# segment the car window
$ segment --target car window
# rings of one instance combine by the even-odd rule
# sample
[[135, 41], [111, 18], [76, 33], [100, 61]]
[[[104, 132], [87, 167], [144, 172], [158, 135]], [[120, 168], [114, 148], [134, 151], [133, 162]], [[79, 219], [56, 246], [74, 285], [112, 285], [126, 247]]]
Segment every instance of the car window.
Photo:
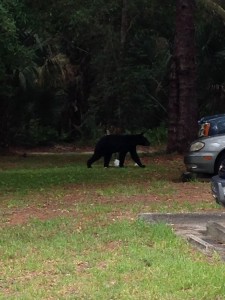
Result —
[[217, 117], [219, 118], [208, 119], [207, 121], [202, 118], [199, 122], [199, 130], [198, 135], [199, 137], [208, 136], [213, 136], [219, 134], [224, 134], [225, 132], [225, 117]]
[[218, 134], [220, 134], [225, 133], [225, 120], [220, 120], [222, 121], [218, 121], [217, 126], [218, 130], [217, 128]]

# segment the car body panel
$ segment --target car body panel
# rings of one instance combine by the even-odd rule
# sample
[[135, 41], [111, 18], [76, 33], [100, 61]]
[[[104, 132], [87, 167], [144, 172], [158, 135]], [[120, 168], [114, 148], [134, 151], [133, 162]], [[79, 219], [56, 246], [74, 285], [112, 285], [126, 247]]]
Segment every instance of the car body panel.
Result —
[[225, 152], [225, 134], [220, 134], [218, 135], [211, 136], [205, 137], [201, 137], [197, 140], [196, 140], [191, 144], [193, 144], [197, 142], [202, 142], [206, 145], [200, 150], [196, 151], [189, 151], [184, 157], [184, 162], [187, 171], [197, 173], [203, 173], [214, 174], [215, 172], [215, 165], [218, 158], [221, 154], [221, 153]]

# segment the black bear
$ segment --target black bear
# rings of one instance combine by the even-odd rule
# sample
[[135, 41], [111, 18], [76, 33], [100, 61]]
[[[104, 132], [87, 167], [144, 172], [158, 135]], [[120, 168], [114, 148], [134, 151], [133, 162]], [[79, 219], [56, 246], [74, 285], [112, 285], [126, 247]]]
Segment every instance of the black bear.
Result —
[[96, 144], [93, 156], [87, 161], [87, 167], [90, 168], [93, 163], [98, 160], [102, 157], [104, 157], [104, 167], [108, 168], [113, 153], [119, 153], [119, 167], [124, 167], [124, 162], [127, 152], [130, 152], [131, 157], [134, 161], [140, 167], [145, 167], [141, 162], [136, 150], [136, 145], [148, 146], [150, 145], [149, 141], [141, 133], [136, 135], [107, 135], [101, 138]]

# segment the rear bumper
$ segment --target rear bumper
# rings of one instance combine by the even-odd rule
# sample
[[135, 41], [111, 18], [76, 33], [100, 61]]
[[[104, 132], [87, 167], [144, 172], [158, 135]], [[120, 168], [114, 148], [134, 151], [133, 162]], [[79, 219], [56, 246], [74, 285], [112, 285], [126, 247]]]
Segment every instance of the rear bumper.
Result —
[[225, 179], [221, 179], [217, 174], [217, 176], [213, 176], [211, 179], [211, 188], [212, 194], [218, 204], [225, 205]]

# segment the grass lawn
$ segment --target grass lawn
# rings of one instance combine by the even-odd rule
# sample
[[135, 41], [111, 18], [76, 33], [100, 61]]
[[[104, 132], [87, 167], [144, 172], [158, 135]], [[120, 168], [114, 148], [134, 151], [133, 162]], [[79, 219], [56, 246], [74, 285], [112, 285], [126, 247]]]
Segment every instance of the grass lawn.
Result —
[[185, 241], [175, 235], [171, 228], [163, 224], [150, 225], [138, 220], [138, 214], [145, 212], [167, 212], [218, 211], [223, 209], [214, 202], [210, 192], [210, 185], [208, 181], [195, 181], [187, 183], [180, 182], [179, 178], [184, 168], [181, 157], [174, 155], [143, 155], [142, 160], [148, 166], [144, 169], [136, 167], [128, 158], [125, 169], [115, 168], [103, 169], [101, 160], [90, 169], [86, 168], [87, 155], [77, 154], [72, 155], [62, 154], [58, 155], [29, 155], [25, 158], [21, 156], [0, 156], [0, 298], [9, 300], [44, 299], [127, 300], [131, 299], [172, 300], [190, 299], [219, 300], [225, 299], [225, 288], [224, 281], [225, 265], [216, 254], [210, 257], [204, 255], [193, 248]]

